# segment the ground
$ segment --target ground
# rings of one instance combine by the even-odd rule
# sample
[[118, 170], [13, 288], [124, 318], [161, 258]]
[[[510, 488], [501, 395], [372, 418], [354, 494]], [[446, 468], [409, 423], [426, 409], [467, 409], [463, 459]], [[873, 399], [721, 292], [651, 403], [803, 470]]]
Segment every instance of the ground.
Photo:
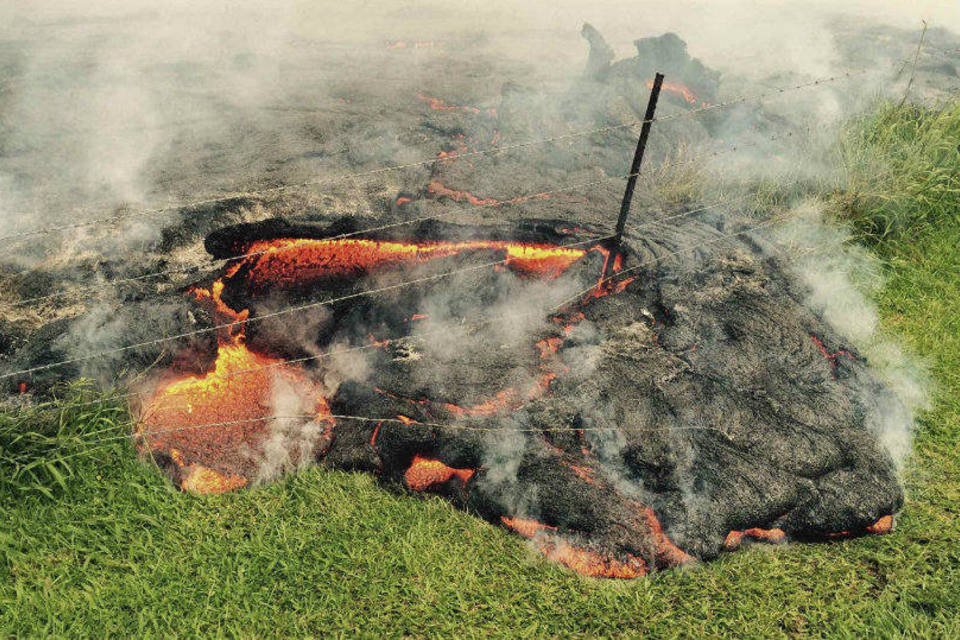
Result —
[[[921, 416], [905, 473], [907, 501], [893, 534], [825, 544], [755, 546], [706, 564], [626, 582], [587, 580], [542, 559], [517, 537], [450, 507], [440, 499], [416, 499], [383, 491], [369, 476], [312, 469], [271, 485], [227, 495], [199, 498], [177, 492], [154, 470], [138, 461], [126, 440], [107, 440], [93, 458], [77, 458], [66, 468], [52, 471], [52, 495], [6, 487], [0, 511], [0, 634], [32, 636], [171, 635], [285, 636], [296, 635], [508, 635], [513, 636], [592, 635], [703, 636], [960, 637], [960, 402], [960, 259], [960, 223], [954, 207], [911, 230], [873, 243], [887, 269], [886, 285], [875, 295], [884, 329], [927, 362], [936, 385], [932, 408]], [[63, 414], [89, 432], [108, 428], [125, 418], [107, 404]]]

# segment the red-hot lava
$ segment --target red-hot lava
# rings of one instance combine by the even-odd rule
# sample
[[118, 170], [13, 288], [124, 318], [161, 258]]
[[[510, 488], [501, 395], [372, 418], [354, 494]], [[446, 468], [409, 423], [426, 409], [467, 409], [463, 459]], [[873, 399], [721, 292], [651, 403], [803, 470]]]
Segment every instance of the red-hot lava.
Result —
[[556, 278], [588, 252], [588, 248], [568, 248], [542, 243], [526, 243], [491, 240], [474, 240], [454, 242], [436, 241], [384, 241], [361, 238], [307, 239], [282, 238], [256, 241], [247, 247], [247, 253], [256, 254], [237, 262], [226, 272], [228, 279], [240, 273], [253, 289], [264, 287], [284, 289], [323, 279], [340, 279], [357, 277], [382, 269], [413, 263], [421, 263], [473, 251], [490, 251], [500, 254], [506, 267], [521, 275], [542, 278]]
[[[697, 95], [691, 89], [681, 82], [664, 81], [662, 85], [662, 91], [672, 95], [683, 100], [688, 104], [695, 107], [700, 101]], [[648, 89], [653, 89], [653, 80], [649, 80], [645, 83]], [[708, 102], [704, 101], [701, 106], [709, 106]]]
[[766, 529], [754, 527], [739, 531], [730, 531], [724, 542], [724, 549], [730, 551], [739, 549], [745, 539], [773, 544], [779, 544], [786, 541], [786, 535], [784, 531], [778, 528]]
[[[261, 445], [270, 435], [272, 422], [296, 418], [274, 415], [273, 396], [274, 389], [285, 388], [297, 397], [314, 399], [299, 411], [312, 416], [313, 421], [329, 430], [333, 424], [321, 387], [297, 368], [280, 360], [253, 352], [245, 344], [243, 324], [236, 324], [223, 331], [218, 338], [217, 354], [211, 370], [199, 375], [186, 375], [161, 383], [141, 409], [139, 430], [144, 446], [151, 451], [166, 451], [175, 465], [180, 468], [181, 488], [198, 493], [219, 493], [247, 485], [248, 479], [240, 474], [214, 468], [224, 463], [224, 453]], [[244, 322], [248, 316], [248, 311], [235, 312], [222, 301], [223, 280], [216, 280], [210, 289], [196, 288], [191, 291], [197, 299], [209, 304], [218, 323]]]
[[[224, 452], [257, 449], [270, 435], [272, 422], [299, 417], [276, 415], [273, 398], [276, 388], [286, 388], [293, 397], [314, 399], [298, 410], [324, 427], [317, 435], [318, 443], [335, 427], [322, 387], [298, 368], [247, 348], [244, 328], [250, 312], [231, 308], [222, 300], [226, 280], [242, 277], [251, 293], [261, 288], [280, 289], [318, 280], [353, 278], [402, 264], [416, 264], [473, 251], [489, 251], [502, 256], [505, 266], [523, 277], [556, 278], [589, 251], [585, 248], [566, 248], [544, 243], [526, 243], [494, 240], [444, 241], [386, 241], [357, 238], [312, 239], [303, 237], [253, 241], [246, 249], [250, 256], [228, 265], [223, 278], [215, 280], [209, 288], [192, 287], [191, 294], [210, 309], [217, 325], [226, 325], [218, 337], [218, 352], [210, 369], [202, 374], [181, 375], [162, 382], [142, 406], [139, 430], [146, 450], [167, 452], [171, 461], [180, 469], [180, 487], [202, 493], [226, 491], [245, 485], [249, 479], [237, 471], [244, 466], [237, 460], [224, 462]], [[450, 415], [490, 415], [514, 407], [545, 391], [555, 374], [545, 372], [528, 392], [506, 388], [479, 405], [463, 408], [450, 403], [441, 403]], [[417, 459], [414, 466], [437, 470], [442, 463]], [[411, 488], [425, 486], [423, 480], [413, 480]], [[412, 468], [413, 478], [422, 478], [424, 473]], [[371, 336], [374, 345], [388, 344]], [[410, 319], [424, 319], [422, 313]]]
[[[756, 527], [739, 531], [735, 530], [728, 533], [723, 546], [725, 551], [733, 551], [739, 549], [745, 541], [763, 542], [771, 544], [781, 544], [787, 541], [787, 535], [782, 529], [776, 528], [767, 529]], [[855, 531], [841, 531], [819, 535], [815, 537], [830, 540], [850, 538], [865, 535], [882, 535], [890, 533], [893, 529], [894, 520], [892, 515], [885, 515], [872, 524]]]
[[497, 116], [497, 109], [493, 107], [482, 109], [477, 107], [462, 105], [452, 105], [440, 98], [435, 97], [419, 92], [416, 97], [428, 105], [430, 109], [437, 111], [463, 112], [478, 115], [482, 113], [492, 117]]
[[535, 520], [523, 518], [514, 518], [503, 516], [500, 521], [509, 529], [522, 536], [532, 540], [537, 549], [546, 557], [583, 575], [591, 577], [630, 579], [644, 576], [648, 570], [645, 562], [640, 558], [626, 553], [622, 560], [588, 549], [576, 546], [554, 534], [556, 527], [545, 525]]
[[830, 352], [820, 338], [815, 335], [811, 335], [812, 340], [824, 358], [830, 363], [831, 369], [836, 370], [838, 358], [842, 356], [848, 358], [853, 359], [854, 356], [848, 351], [840, 349], [835, 352]]
[[[161, 382], [143, 406], [138, 430], [144, 450], [163, 457], [182, 489], [202, 494], [235, 490], [258, 478], [256, 455], [273, 435], [273, 424], [297, 419], [310, 436], [294, 445], [315, 458], [327, 452], [339, 427], [331, 412], [325, 389], [301, 368], [247, 347], [245, 331], [248, 309], [234, 310], [223, 300], [226, 287], [238, 287], [249, 295], [262, 291], [280, 291], [316, 282], [356, 279], [386, 269], [415, 265], [470, 252], [488, 252], [521, 278], [555, 279], [593, 250], [600, 253], [613, 274], [623, 269], [623, 256], [598, 243], [576, 248], [547, 243], [500, 240], [384, 240], [359, 237], [315, 238], [287, 237], [249, 241], [244, 247], [250, 256], [232, 261], [209, 287], [194, 287], [189, 292], [210, 311], [220, 330], [216, 357], [205, 373], [179, 374]], [[549, 317], [557, 329], [532, 345], [540, 364], [528, 385], [492, 390], [486, 399], [462, 405], [426, 397], [406, 398], [374, 386], [371, 390], [393, 400], [411, 404], [410, 415], [427, 416], [433, 421], [508, 415], [549, 392], [556, 379], [568, 370], [558, 353], [585, 316], [583, 305], [602, 297], [623, 291], [632, 279], [601, 281], [579, 302]], [[653, 569], [688, 563], [692, 558], [669, 539], [652, 508], [631, 503], [631, 517], [652, 544], [651, 564], [635, 554], [606, 552], [539, 521], [502, 515], [502, 525], [531, 540], [543, 555], [586, 576], [635, 579]], [[483, 469], [451, 466], [440, 457], [414, 452], [401, 478], [410, 490], [470, 496]], [[580, 430], [579, 453], [554, 447], [558, 459], [581, 485], [604, 493], [608, 484]], [[399, 414], [382, 418], [364, 437], [374, 451], [381, 448], [386, 423], [400, 423], [405, 430], [426, 426], [416, 418]], [[779, 542], [786, 538], [782, 530], [753, 528], [729, 533], [724, 547], [733, 550], [745, 539]], [[300, 405], [282, 412], [274, 398], [278, 388], [301, 400]], [[889, 516], [859, 533], [884, 533], [893, 526]], [[364, 334], [365, 343], [386, 349], [391, 341]], [[423, 314], [409, 313], [402, 325], [425, 319]], [[824, 356], [833, 361], [845, 352], [829, 353], [823, 348]], [[851, 535], [841, 531], [835, 537]]]
[[546, 200], [550, 198], [550, 193], [544, 192], [516, 197], [506, 200], [501, 200], [494, 198], [478, 196], [468, 191], [453, 189], [445, 185], [439, 180], [434, 179], [427, 185], [427, 194], [434, 198], [446, 198], [458, 202], [464, 202], [476, 206], [490, 206], [513, 205], [534, 200]]
[[424, 457], [418, 454], [414, 458], [404, 475], [408, 487], [415, 491], [426, 491], [439, 485], [445, 484], [456, 478], [465, 485], [475, 473], [475, 469], [452, 468], [437, 460]]

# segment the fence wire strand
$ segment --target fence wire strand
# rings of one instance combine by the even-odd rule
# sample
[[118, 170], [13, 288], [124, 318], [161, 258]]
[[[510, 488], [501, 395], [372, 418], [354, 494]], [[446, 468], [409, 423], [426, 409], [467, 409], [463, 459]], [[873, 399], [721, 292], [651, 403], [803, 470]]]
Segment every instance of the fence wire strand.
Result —
[[[624, 123], [575, 131], [548, 137], [463, 152], [449, 158], [436, 157], [359, 172], [324, 177], [309, 181], [248, 192], [240, 192], [225, 196], [218, 196], [129, 212], [92, 220], [61, 225], [53, 225], [32, 230], [15, 232], [0, 237], [1, 242], [72, 230], [85, 227], [112, 224], [131, 218], [155, 215], [173, 211], [215, 204], [239, 198], [272, 195], [305, 187], [352, 180], [459, 159], [477, 157], [503, 153], [630, 128], [650, 122], [665, 122], [689, 117], [754, 101], [760, 102], [793, 91], [822, 86], [841, 80], [872, 72], [876, 69], [868, 68], [824, 77], [790, 86], [777, 88], [770, 91], [747, 94], [724, 101], [657, 118], [635, 120]], [[73, 212], [65, 215], [77, 215]]]
[[[607, 277], [602, 277], [596, 284], [586, 288], [565, 299], [545, 312], [536, 312], [538, 316], [561, 312], [567, 305], [581, 299], [604, 284], [618, 281], [626, 275], [664, 260], [676, 256], [743, 235], [755, 232], [787, 219], [787, 214], [772, 216], [759, 223], [738, 231], [720, 235], [703, 242], [646, 260]], [[190, 430], [219, 427], [245, 423], [261, 422], [283, 418], [279, 417], [264, 416], [236, 421], [226, 421], [151, 431], [146, 434], [139, 433], [127, 434], [84, 442], [86, 446], [92, 446], [105, 442]], [[507, 432], [514, 430], [497, 427], [478, 427], [471, 425], [443, 424], [439, 423], [419, 423], [423, 425], [441, 427], [445, 429], [452, 430], [468, 427], [474, 431]], [[107, 432], [117, 429], [134, 428], [142, 422], [139, 420], [130, 420], [100, 431]], [[371, 421], [390, 421], [395, 419], [359, 416], [342, 416], [343, 419], [361, 419]], [[618, 427], [594, 427], [585, 430], [596, 431], [622, 430]], [[491, 318], [471, 324], [477, 327], [491, 323], [501, 318]], [[302, 419], [306, 417], [314, 420], [317, 415], [306, 415], [295, 418], [286, 416], [282, 419]], [[555, 428], [559, 431], [583, 431], [573, 428]], [[373, 345], [364, 345], [353, 350], [377, 348]], [[329, 353], [298, 360], [302, 361], [319, 358]], [[285, 363], [273, 363], [264, 367], [277, 366]], [[543, 432], [545, 429], [531, 429], [531, 432]], [[297, 362], [290, 359], [286, 364]], [[417, 338], [423, 336], [411, 336], [407, 338]], [[534, 315], [533, 311], [526, 315]]]

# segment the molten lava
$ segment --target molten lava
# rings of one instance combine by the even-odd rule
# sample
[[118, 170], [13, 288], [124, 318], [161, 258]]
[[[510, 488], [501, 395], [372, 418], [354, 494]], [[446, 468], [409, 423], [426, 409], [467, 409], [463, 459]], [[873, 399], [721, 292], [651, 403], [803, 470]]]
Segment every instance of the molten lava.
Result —
[[648, 573], [646, 564], [641, 558], [625, 553], [625, 559], [621, 560], [592, 550], [579, 547], [555, 535], [556, 527], [549, 526], [531, 519], [501, 516], [501, 521], [505, 526], [521, 536], [532, 540], [539, 552], [549, 559], [585, 576], [594, 577], [629, 579], [640, 577]]
[[[244, 487], [254, 480], [268, 476], [259, 466], [270, 450], [299, 460], [336, 459], [338, 442], [363, 442], [363, 450], [376, 456], [370, 465], [387, 477], [400, 478], [411, 491], [440, 493], [484, 505], [477, 468], [451, 466], [411, 439], [407, 468], [393, 466], [385, 446], [396, 446], [398, 433], [419, 433], [457, 419], [507, 416], [549, 393], [558, 377], [569, 371], [563, 349], [595, 300], [622, 292], [634, 279], [610, 276], [623, 272], [624, 254], [599, 241], [577, 249], [549, 243], [485, 239], [463, 240], [388, 240], [363, 237], [306, 238], [284, 237], [247, 241], [243, 248], [251, 254], [232, 260], [210, 287], [193, 287], [188, 292], [209, 311], [219, 330], [216, 356], [203, 373], [181, 373], [162, 381], [143, 405], [138, 430], [143, 450], [151, 452], [184, 490], [197, 493], [219, 493]], [[550, 329], [529, 347], [534, 358], [529, 383], [490, 390], [476, 402], [461, 404], [422, 396], [404, 397], [371, 384], [367, 390], [380, 394], [383, 405], [393, 408], [383, 417], [373, 417], [368, 432], [347, 432], [349, 415], [338, 426], [329, 406], [351, 401], [348, 395], [327, 396], [327, 390], [304, 370], [248, 346], [245, 331], [251, 313], [246, 309], [235, 310], [223, 299], [226, 292], [248, 296], [305, 287], [321, 289], [389, 269], [414, 266], [469, 253], [490, 254], [492, 267], [508, 269], [523, 278], [553, 279], [560, 276], [591, 252], [601, 253], [604, 276], [588, 292], [548, 316]], [[634, 546], [595, 542], [590, 531], [562, 528], [526, 518], [510, 517], [500, 508], [483, 513], [531, 541], [544, 556], [586, 576], [635, 579], [653, 569], [687, 564], [692, 558], [669, 539], [653, 509], [630, 499], [622, 516], [627, 530], [642, 532], [650, 558], [638, 556]], [[603, 494], [613, 491], [580, 428], [574, 429], [579, 439], [562, 448], [543, 433], [542, 440], [567, 472], [554, 479], [569, 484], [570, 489]], [[787, 537], [781, 529], [750, 528], [729, 533], [723, 547], [734, 550], [746, 540], [781, 542]], [[372, 325], [371, 331], [356, 329], [354, 338], [389, 361], [397, 338], [381, 339]], [[428, 190], [436, 196], [488, 202], [433, 182]], [[397, 330], [428, 317], [411, 309], [395, 320]], [[852, 534], [887, 532], [893, 525], [889, 516]], [[815, 335], [812, 340], [832, 366], [847, 351], [830, 352]], [[396, 430], [386, 440], [384, 430], [389, 422]], [[852, 533], [844, 531], [827, 537], [846, 537]]]
[[501, 254], [506, 267], [521, 275], [549, 279], [557, 277], [587, 253], [588, 249], [562, 247], [548, 244], [485, 240], [451, 242], [437, 241], [382, 241], [358, 238], [318, 239], [280, 239], [254, 241], [246, 250], [251, 255], [238, 261], [227, 272], [227, 278], [238, 276], [246, 280], [251, 291], [291, 288], [318, 280], [354, 278], [387, 268], [408, 264], [418, 264], [467, 252], [489, 251]]
[[466, 202], [474, 206], [493, 206], [521, 204], [533, 200], [545, 200], [550, 198], [550, 193], [542, 192], [528, 195], [518, 196], [508, 200], [501, 200], [494, 198], [486, 198], [478, 196], [468, 191], [452, 189], [446, 186], [439, 180], [432, 180], [427, 187], [427, 194], [435, 198], [446, 198], [458, 202]]
[[830, 363], [831, 369], [836, 370], [838, 363], [838, 358], [842, 356], [851, 359], [854, 357], [850, 352], [842, 349], [835, 352], [830, 352], [821, 339], [815, 335], [811, 335], [811, 339], [817, 347], [823, 357]]
[[[676, 82], [664, 81], [662, 85], [662, 91], [672, 95], [683, 100], [688, 104], [696, 106], [700, 102], [698, 97], [691, 89], [681, 82]], [[653, 89], [653, 80], [649, 80], [645, 83], [648, 89]], [[710, 104], [704, 101], [702, 106], [707, 106]]]
[[229, 492], [247, 486], [247, 481], [245, 477], [232, 474], [219, 472], [199, 464], [189, 464], [185, 462], [181, 453], [175, 449], [171, 449], [169, 453], [172, 461], [182, 470], [184, 476], [180, 487], [185, 491], [197, 494], [217, 494]]
[[[280, 360], [253, 352], [244, 344], [243, 324], [230, 326], [218, 339], [217, 355], [212, 368], [202, 375], [185, 375], [162, 383], [141, 409], [138, 432], [147, 451], [167, 451], [171, 459], [181, 470], [181, 488], [199, 493], [217, 493], [244, 486], [248, 480], [237, 472], [243, 465], [239, 459], [224, 460], [224, 452], [237, 452], [260, 446], [270, 435], [272, 421], [298, 419], [304, 416], [274, 416], [274, 392], [281, 389], [293, 397], [309, 399], [301, 403], [300, 413], [312, 416], [312, 421], [329, 429], [333, 423], [322, 388], [297, 368]], [[194, 296], [210, 305], [218, 322], [241, 322], [248, 317], [247, 311], [235, 312], [222, 301], [223, 281], [217, 280], [210, 289], [192, 289]], [[222, 471], [217, 466], [236, 467]]]
[[645, 521], [656, 543], [657, 565], [664, 567], [678, 566], [692, 561], [692, 557], [671, 541], [664, 531], [660, 522], [653, 509], [642, 505], [638, 505], [640, 514]]
[[731, 551], [738, 549], [746, 539], [773, 544], [779, 544], [786, 541], [786, 534], [782, 529], [776, 528], [771, 529], [755, 528], [750, 528], [740, 531], [730, 531], [724, 542], [724, 550]]
[[475, 473], [475, 469], [453, 468], [448, 466], [438, 460], [424, 457], [418, 454], [414, 458], [410, 466], [405, 473], [404, 477], [408, 487], [415, 491], [425, 491], [445, 484], [455, 478], [465, 485]]
[[496, 117], [497, 113], [497, 109], [493, 107], [485, 109], [481, 109], [477, 107], [460, 105], [452, 105], [440, 98], [427, 95], [418, 91], [417, 98], [428, 104], [430, 110], [453, 112], [458, 111], [478, 115], [483, 113], [491, 117]]
[[893, 515], [886, 515], [877, 520], [874, 524], [870, 525], [865, 529], [867, 533], [875, 535], [883, 535], [891, 532], [893, 528]]

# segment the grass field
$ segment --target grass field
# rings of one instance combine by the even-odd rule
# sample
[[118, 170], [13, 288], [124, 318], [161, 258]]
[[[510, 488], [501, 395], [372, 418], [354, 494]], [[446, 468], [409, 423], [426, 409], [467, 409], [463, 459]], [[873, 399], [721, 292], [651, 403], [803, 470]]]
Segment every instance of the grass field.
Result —
[[[112, 441], [89, 457], [68, 458], [62, 467], [39, 466], [0, 486], [0, 635], [369, 635], [588, 635], [709, 636], [960, 637], [960, 279], [960, 202], [955, 179], [960, 109], [928, 112], [892, 108], [855, 125], [845, 151], [852, 178], [847, 189], [833, 198], [839, 215], [849, 217], [888, 267], [886, 284], [876, 296], [884, 329], [927, 362], [937, 386], [932, 409], [921, 417], [906, 473], [907, 501], [894, 534], [818, 545], [755, 546], [706, 564], [625, 583], [582, 579], [534, 555], [522, 540], [432, 499], [420, 500], [384, 492], [368, 477], [314, 469], [269, 486], [218, 497], [198, 498], [175, 491], [153, 470], [139, 462], [126, 441]], [[6, 451], [41, 461], [44, 447], [59, 441], [67, 452], [81, 448], [85, 433], [109, 428], [125, 417], [108, 405], [71, 410], [69, 400], [59, 422], [30, 423], [31, 436], [13, 443], [14, 420], [5, 418], [0, 439]], [[896, 193], [878, 193], [868, 171], [897, 170]], [[881, 153], [896, 154], [896, 137], [915, 154], [912, 164], [883, 164]], [[882, 223], [867, 220], [870, 211], [882, 211]], [[937, 121], [945, 130], [927, 131]], [[40, 483], [50, 495], [29, 486]]]

